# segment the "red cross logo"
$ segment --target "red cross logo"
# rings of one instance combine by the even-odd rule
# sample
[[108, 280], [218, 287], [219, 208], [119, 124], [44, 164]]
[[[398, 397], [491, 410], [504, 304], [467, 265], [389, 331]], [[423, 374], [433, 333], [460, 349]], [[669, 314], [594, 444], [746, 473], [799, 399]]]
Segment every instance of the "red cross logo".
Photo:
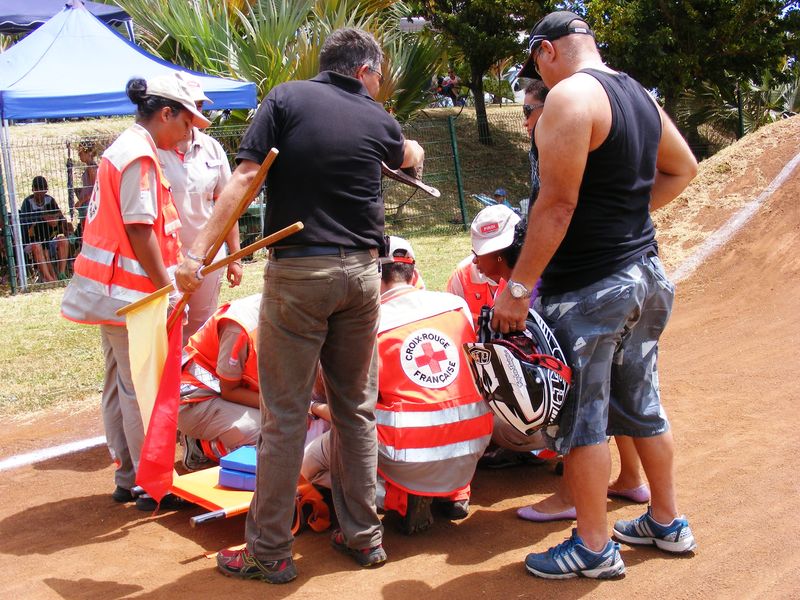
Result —
[[447, 361], [447, 356], [444, 350], [434, 351], [432, 344], [430, 342], [426, 342], [422, 345], [423, 355], [415, 358], [415, 361], [418, 367], [427, 366], [433, 375], [441, 372], [440, 361]]

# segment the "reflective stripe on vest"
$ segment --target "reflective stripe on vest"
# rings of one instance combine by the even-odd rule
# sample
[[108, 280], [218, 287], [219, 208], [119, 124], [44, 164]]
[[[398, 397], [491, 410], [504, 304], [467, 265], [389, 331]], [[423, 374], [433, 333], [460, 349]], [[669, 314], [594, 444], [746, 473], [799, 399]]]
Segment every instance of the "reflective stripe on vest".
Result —
[[379, 444], [380, 453], [395, 461], [406, 463], [423, 463], [436, 462], [468, 455], [482, 454], [488, 444], [491, 434], [481, 438], [469, 440], [432, 448], [411, 448], [399, 449], [394, 447]]
[[[81, 252], [85, 258], [107, 267], [112, 265], [115, 257], [115, 253], [103, 249], [92, 245], [87, 242], [83, 242]], [[147, 273], [138, 260], [118, 255], [116, 266], [133, 275], [145, 277], [148, 277]]]
[[485, 415], [490, 412], [487, 404], [483, 401], [464, 405], [450, 407], [438, 410], [428, 411], [402, 412], [383, 410], [379, 404], [376, 408], [376, 421], [379, 426], [402, 428], [434, 427], [442, 425], [456, 423]]
[[202, 366], [191, 360], [184, 368], [184, 372], [186, 372], [193, 376], [197, 381], [205, 387], [219, 394], [221, 392], [219, 380], [214, 373], [210, 372]]
[[389, 482], [412, 492], [447, 493], [461, 488], [470, 482], [478, 458], [490, 441], [492, 429], [492, 413], [475, 388], [461, 345], [475, 339], [466, 304], [462, 298], [451, 294], [416, 290], [409, 286], [390, 290], [382, 296], [381, 319], [378, 338], [380, 361], [380, 395], [376, 410], [376, 418], [379, 453], [379, 471]]
[[171, 277], [178, 265], [180, 243], [176, 234], [180, 224], [177, 211], [172, 201], [168, 183], [161, 172], [154, 143], [147, 132], [140, 126], [134, 125], [119, 136], [103, 155], [98, 171], [98, 180], [90, 200], [81, 253], [77, 257], [74, 264], [75, 275], [65, 292], [62, 313], [68, 319], [84, 323], [122, 324], [124, 319], [113, 314], [123, 304], [140, 299], [157, 288], [137, 258], [129, 241], [120, 210], [120, 186], [123, 172], [132, 162], [145, 158], [155, 171], [156, 189], [150, 191], [156, 197], [156, 218], [152, 226], [164, 265]]

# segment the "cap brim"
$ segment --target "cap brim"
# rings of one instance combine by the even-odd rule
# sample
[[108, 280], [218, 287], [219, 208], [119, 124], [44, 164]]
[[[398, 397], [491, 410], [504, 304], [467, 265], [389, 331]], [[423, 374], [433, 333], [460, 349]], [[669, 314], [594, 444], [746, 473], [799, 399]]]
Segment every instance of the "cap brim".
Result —
[[512, 227], [510, 231], [489, 239], [478, 240], [472, 244], [474, 253], [478, 256], [483, 256], [499, 250], [502, 250], [512, 245], [514, 241], [514, 228]]
[[196, 127], [202, 129], [211, 125], [211, 121], [204, 116], [193, 104], [191, 106], [181, 103], [192, 115], [192, 124]]
[[536, 68], [535, 62], [532, 53], [531, 53], [522, 68], [516, 76], [520, 78], [537, 79], [539, 78]]

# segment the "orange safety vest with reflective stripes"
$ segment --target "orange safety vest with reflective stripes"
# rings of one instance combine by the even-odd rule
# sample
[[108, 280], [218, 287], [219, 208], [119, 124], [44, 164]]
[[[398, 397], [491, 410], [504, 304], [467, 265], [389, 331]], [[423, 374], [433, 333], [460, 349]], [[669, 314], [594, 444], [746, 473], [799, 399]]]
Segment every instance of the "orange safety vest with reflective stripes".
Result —
[[472, 256], [468, 256], [460, 262], [448, 280], [446, 287], [447, 291], [463, 298], [466, 302], [472, 316], [473, 324], [477, 325], [481, 308], [485, 305], [493, 306], [495, 296], [499, 292], [498, 285], [478, 272], [472, 261]]
[[[228, 360], [237, 361], [245, 339], [248, 344], [248, 354], [243, 368], [242, 379], [245, 388], [258, 392], [257, 344], [258, 330], [258, 317], [261, 298], [261, 294], [255, 294], [221, 306], [195, 334], [190, 337], [184, 350], [184, 363], [181, 376], [182, 390], [187, 386], [194, 388], [205, 388], [218, 395], [220, 391], [220, 385], [217, 373], [217, 365], [219, 358], [219, 329], [221, 324], [226, 321], [234, 322], [241, 327], [247, 335], [234, 345]], [[182, 397], [182, 403], [198, 402], [207, 399], [202, 397]]]
[[[134, 161], [141, 158], [151, 159], [157, 177], [156, 204], [157, 209], [153, 229], [164, 265], [172, 276], [180, 258], [180, 242], [178, 236], [180, 220], [170, 192], [170, 187], [160, 167], [155, 143], [143, 127], [135, 125], [122, 133], [104, 153], [97, 172], [97, 179], [87, 211], [82, 248], [74, 263], [74, 277], [65, 294], [65, 300], [62, 304], [62, 314], [68, 319], [83, 323], [120, 325], [124, 323], [124, 317], [116, 317], [114, 311], [155, 291], [156, 287], [136, 257], [125, 229], [120, 206], [120, 190], [123, 171]], [[142, 192], [149, 190], [149, 183], [143, 173]]]
[[478, 459], [490, 441], [492, 430], [492, 413], [476, 389], [461, 345], [476, 339], [464, 300], [452, 294], [417, 290], [409, 285], [387, 291], [382, 297], [381, 318], [378, 339], [380, 361], [379, 396], [376, 413], [379, 452], [378, 471], [383, 478], [408, 493], [436, 496], [449, 496], [469, 485]]

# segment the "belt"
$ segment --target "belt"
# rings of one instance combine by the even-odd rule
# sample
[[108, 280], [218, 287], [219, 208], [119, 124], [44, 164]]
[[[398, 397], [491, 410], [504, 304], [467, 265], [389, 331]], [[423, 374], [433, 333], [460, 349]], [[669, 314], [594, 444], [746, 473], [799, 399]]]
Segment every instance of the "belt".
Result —
[[270, 257], [277, 259], [295, 258], [321, 256], [339, 256], [343, 257], [355, 253], [367, 252], [371, 249], [365, 248], [348, 248], [340, 246], [301, 246], [278, 248], [274, 248], [270, 250]]
[[639, 257], [638, 261], [642, 262], [643, 264], [647, 264], [651, 258], [656, 257], [658, 257], [658, 252], [652, 249], [646, 252]]

